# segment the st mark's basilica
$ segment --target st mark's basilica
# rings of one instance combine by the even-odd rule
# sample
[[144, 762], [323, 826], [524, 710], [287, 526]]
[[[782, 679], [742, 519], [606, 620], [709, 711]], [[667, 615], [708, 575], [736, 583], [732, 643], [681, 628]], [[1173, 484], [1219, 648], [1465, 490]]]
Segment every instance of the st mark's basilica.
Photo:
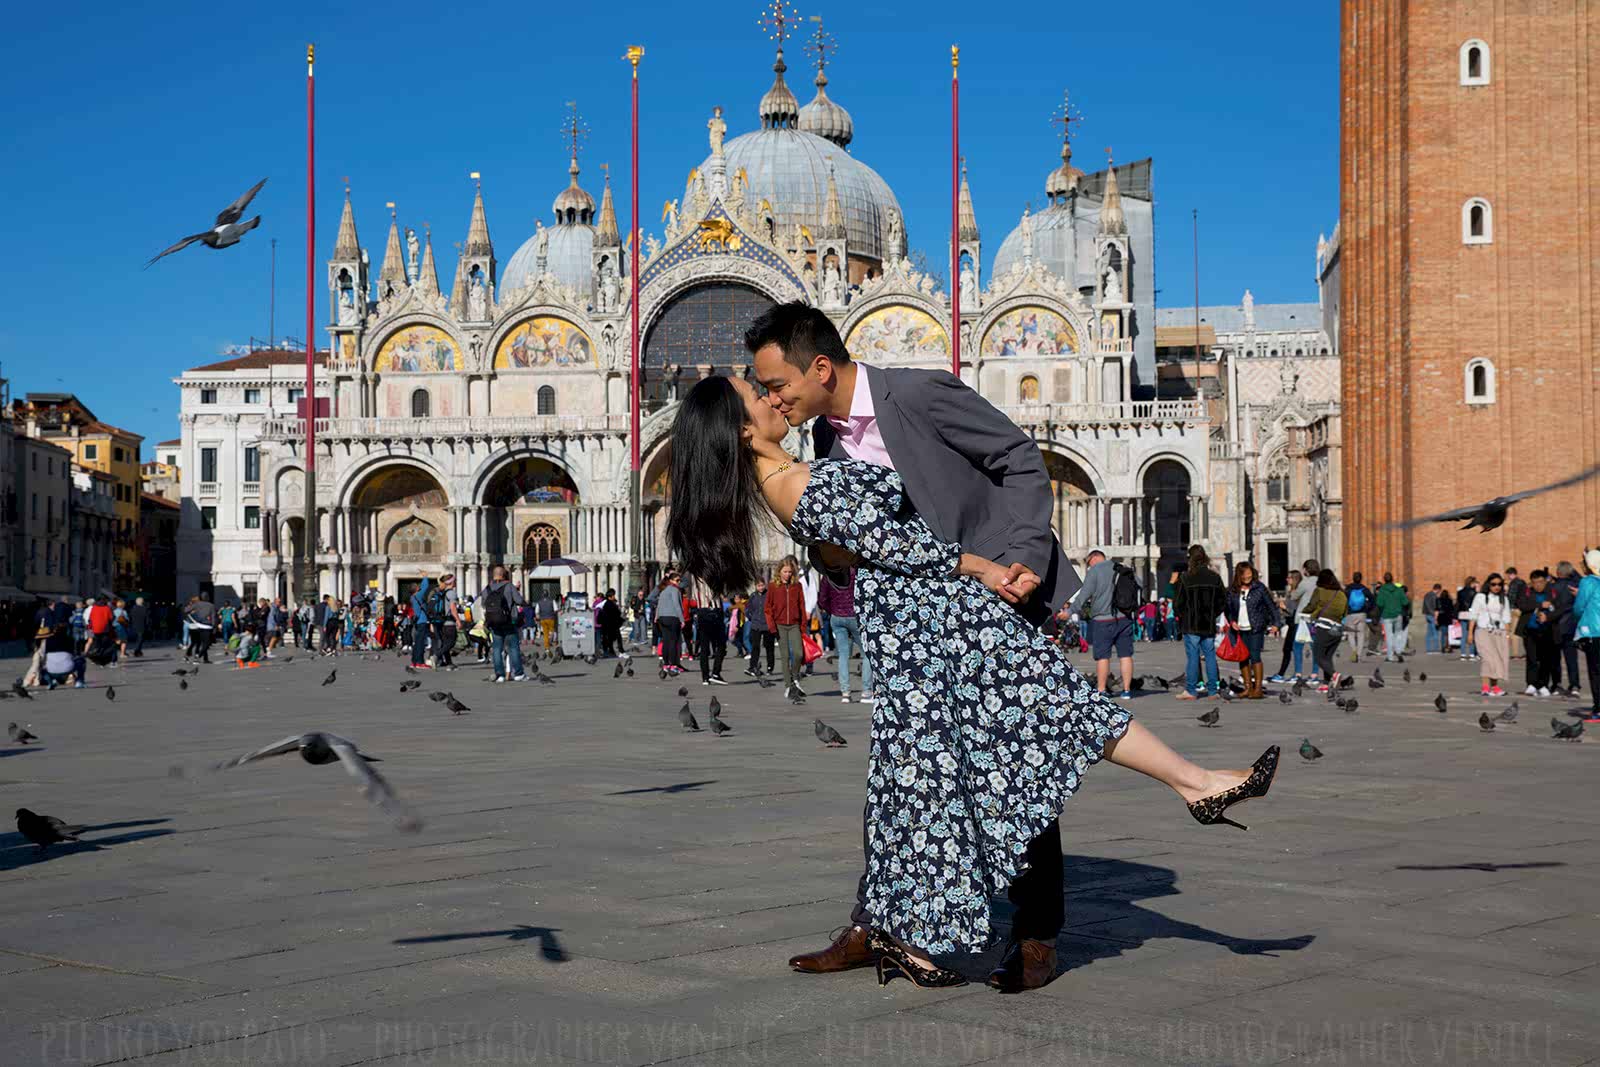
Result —
[[[420, 575], [454, 571], [467, 589], [481, 588], [494, 564], [506, 563], [526, 590], [528, 571], [552, 556], [572, 556], [591, 567], [572, 587], [626, 590], [629, 565], [629, 257], [607, 175], [597, 200], [588, 190], [574, 138], [563, 187], [552, 172], [553, 214], [502, 260], [480, 186], [450, 287], [440, 286], [431, 237], [403, 230], [392, 212], [377, 275], [359, 238], [348, 192], [327, 268], [331, 346], [317, 394], [332, 401], [316, 424], [319, 588], [340, 598], [370, 587], [403, 594]], [[1201, 399], [1156, 399], [1151, 160], [1086, 173], [1073, 165], [1069, 122], [1058, 145], [1037, 145], [1045, 207], [1016, 212], [985, 276], [978, 214], [964, 176], [959, 201], [963, 378], [1038, 441], [1054, 483], [1056, 527], [1071, 558], [1102, 546], [1147, 572], [1208, 532], [1209, 421]], [[666, 561], [662, 533], [670, 500], [670, 431], [679, 392], [706, 374], [748, 375], [742, 328], [775, 301], [807, 300], [833, 317], [854, 356], [868, 363], [950, 368], [949, 293], [908, 258], [907, 220], [893, 190], [871, 166], [871, 131], [858, 138], [849, 112], [831, 94], [820, 49], [811, 101], [802, 106], [787, 81], [781, 38], [771, 84], [748, 111], [707, 115], [708, 154], [686, 161], [687, 183], [640, 248], [643, 563], [652, 577]], [[188, 370], [179, 379], [187, 503], [206, 517], [180, 533], [180, 597], [204, 588], [295, 598], [305, 537], [303, 431], [294, 411], [297, 353], [261, 352]]]

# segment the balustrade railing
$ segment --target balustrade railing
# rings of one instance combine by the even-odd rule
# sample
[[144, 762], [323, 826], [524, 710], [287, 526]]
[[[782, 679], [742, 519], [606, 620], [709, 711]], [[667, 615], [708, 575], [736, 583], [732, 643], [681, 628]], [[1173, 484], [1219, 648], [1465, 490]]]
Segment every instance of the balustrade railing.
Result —
[[[508, 436], [622, 432], [628, 428], [628, 415], [622, 413], [582, 415], [506, 415], [415, 418], [395, 417], [339, 417], [314, 419], [313, 430], [316, 438], [408, 438], [473, 435], [501, 435]], [[290, 440], [304, 437], [304, 421], [297, 418], [274, 418], [263, 422], [262, 437], [270, 439]]]
[[1049, 403], [1004, 406], [1000, 409], [1018, 425], [1116, 423], [1163, 421], [1199, 422], [1208, 420], [1204, 401], [1192, 399], [1091, 403]]

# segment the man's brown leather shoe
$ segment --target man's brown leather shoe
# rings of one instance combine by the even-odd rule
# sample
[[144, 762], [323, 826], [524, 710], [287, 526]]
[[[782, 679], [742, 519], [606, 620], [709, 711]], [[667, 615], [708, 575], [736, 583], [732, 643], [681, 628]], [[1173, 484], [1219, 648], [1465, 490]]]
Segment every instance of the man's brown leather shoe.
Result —
[[1038, 940], [1024, 939], [1012, 944], [998, 967], [988, 975], [987, 984], [1004, 993], [1017, 993], [1042, 987], [1054, 978], [1057, 964], [1057, 954], [1053, 943]]
[[829, 947], [820, 951], [793, 957], [788, 962], [793, 969], [807, 973], [828, 973], [844, 971], [874, 964], [879, 955], [868, 947], [868, 928], [855, 925], [843, 929]]

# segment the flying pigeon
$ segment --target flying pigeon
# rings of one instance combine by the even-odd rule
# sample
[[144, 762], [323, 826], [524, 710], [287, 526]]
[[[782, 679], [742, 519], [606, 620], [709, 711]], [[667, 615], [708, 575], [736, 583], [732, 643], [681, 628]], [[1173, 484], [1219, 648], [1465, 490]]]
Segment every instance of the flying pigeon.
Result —
[[354, 742], [326, 732], [312, 732], [288, 737], [276, 743], [221, 763], [215, 769], [219, 771], [238, 767], [253, 761], [297, 751], [307, 763], [318, 765], [339, 761], [351, 776], [361, 783], [364, 795], [388, 814], [402, 831], [415, 832], [423, 826], [420, 817], [396, 797], [387, 783], [369, 764], [379, 759], [359, 752]]
[[461, 715], [472, 710], [466, 705], [452, 696], [451, 694], [445, 702], [447, 708], [455, 715]]
[[323, 686], [327, 686], [333, 684], [336, 680], [337, 671], [335, 669], [330, 671], [329, 675], [325, 678], [321, 684]]
[[1303, 739], [1299, 748], [1299, 752], [1303, 759], [1310, 761], [1314, 761], [1323, 757], [1323, 753], [1318, 749], [1307, 739]]
[[1486, 711], [1481, 713], [1478, 722], [1481, 730], [1485, 732], [1492, 732], [1496, 727], [1495, 720], [1490, 717]]
[[246, 208], [268, 179], [263, 179], [219, 213], [212, 229], [188, 236], [155, 256], [146, 264], [146, 268], [161, 258], [185, 248], [197, 240], [214, 249], [220, 249], [237, 244], [244, 234], [259, 225], [261, 217], [257, 215], [245, 221], [240, 221]]
[[727, 726], [720, 718], [713, 718], [710, 722], [710, 728], [715, 735], [719, 737], [731, 731], [731, 727]]
[[1343, 705], [1343, 709], [1346, 714], [1352, 714], [1357, 713], [1360, 704], [1356, 698], [1348, 698]]
[[12, 741], [19, 744], [25, 744], [38, 740], [37, 736], [31, 733], [27, 728], [19, 727], [17, 723], [13, 722], [8, 725], [8, 732]]
[[34, 699], [23, 684], [22, 679], [18, 678], [12, 684], [11, 690], [18, 698], [29, 700]]
[[819, 719], [814, 719], [814, 732], [819, 741], [823, 743], [825, 747], [843, 747], [847, 745], [846, 739], [833, 728]]
[[115, 690], [114, 686], [108, 686], [106, 690], [106, 700], [115, 702]]
[[1551, 724], [1553, 731], [1553, 738], [1571, 741], [1580, 741], [1585, 728], [1584, 721], [1575, 721], [1571, 723], [1563, 723], [1552, 717]]
[[1544, 493], [1578, 484], [1600, 474], [1600, 463], [1569, 477], [1542, 487], [1495, 498], [1487, 502], [1429, 516], [1412, 519], [1396, 524], [1391, 528], [1407, 528], [1429, 523], [1467, 520], [1461, 530], [1477, 528], [1484, 532], [1499, 528], [1506, 520], [1509, 509], [1517, 502]]
[[1433, 705], [1438, 713], [1445, 714], [1448, 709], [1448, 703], [1446, 697], [1441, 693], [1435, 697]]
[[404, 693], [420, 687], [421, 682], [417, 680], [408, 680], [400, 684], [399, 691]]
[[1197, 717], [1197, 721], [1204, 727], [1212, 728], [1220, 726], [1220, 708], [1215, 707]]
[[1519, 702], [1513, 700], [1513, 703], [1501, 712], [1497, 718], [1499, 721], [1509, 723], [1515, 722], [1519, 713]]
[[678, 718], [684, 730], [688, 732], [700, 732], [700, 727], [690, 708], [689, 702], [686, 700], [678, 712]]
[[24, 837], [38, 846], [38, 851], [43, 852], [51, 844], [61, 842], [77, 842], [78, 836], [86, 827], [69, 825], [55, 817], [39, 815], [25, 808], [18, 808], [16, 812], [16, 822], [18, 830]]

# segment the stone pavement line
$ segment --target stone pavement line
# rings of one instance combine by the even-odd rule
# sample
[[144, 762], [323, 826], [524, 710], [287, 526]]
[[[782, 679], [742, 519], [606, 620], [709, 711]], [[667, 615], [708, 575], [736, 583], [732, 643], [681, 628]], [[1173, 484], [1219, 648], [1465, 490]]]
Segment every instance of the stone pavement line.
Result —
[[[851, 749], [820, 751], [809, 729], [816, 709], [795, 709], [750, 685], [718, 691], [736, 733], [718, 742], [677, 730], [675, 682], [613, 683], [605, 666], [542, 689], [490, 686], [469, 668], [447, 683], [475, 712], [455, 722], [395, 693], [401, 664], [340, 661], [337, 686], [319, 689], [327, 664], [201, 675], [180, 699], [161, 651], [116, 676], [116, 705], [97, 692], [43, 694], [27, 710], [49, 748], [3, 764], [0, 788], [31, 808], [87, 824], [118, 818], [163, 820], [164, 834], [35, 854], [16, 834], [0, 832], [0, 940], [18, 966], [44, 954], [108, 970], [31, 963], [0, 1001], [0, 1062], [77, 1064], [516, 1062], [706, 1065], [757, 1062], [968, 1064], [1360, 1062], [1360, 1033], [1323, 1040], [1321, 1025], [1414, 1024], [1413, 1063], [1467, 1062], [1431, 1048], [1426, 1027], [1531, 1020], [1541, 1043], [1474, 1062], [1582, 1064], [1600, 1057], [1600, 1036], [1575, 988], [1600, 972], [1600, 918], [1574, 904], [1600, 871], [1600, 831], [1551, 817], [1592, 787], [1596, 748], [1546, 741], [1547, 721], [1574, 704], [1521, 698], [1523, 722], [1480, 736], [1478, 708], [1504, 706], [1465, 694], [1473, 667], [1421, 658], [1431, 683], [1368, 692], [1356, 667], [1361, 713], [1348, 717], [1317, 699], [1224, 704], [1221, 729], [1198, 730], [1192, 716], [1207, 709], [1159, 695], [1135, 699], [1132, 711], [1197, 760], [1220, 767], [1308, 735], [1328, 756], [1313, 766], [1289, 757], [1266, 805], [1252, 805], [1249, 833], [1207, 833], [1158, 787], [1112, 768], [1094, 771], [1065, 814], [1067, 917], [1059, 978], [1040, 993], [1002, 998], [977, 985], [938, 998], [900, 982], [881, 990], [869, 970], [836, 976], [794, 976], [783, 963], [846, 922], [858, 873], [868, 710], [831, 702], [822, 716], [852, 739]], [[305, 727], [353, 736], [430, 823], [416, 840], [396, 836], [338, 772], [291, 762], [172, 783], [162, 773], [172, 761], [200, 766]], [[1221, 1039], [1280, 1019], [1288, 1027], [1274, 1047], [1241, 1051]], [[1178, 674], [1182, 648], [1140, 646], [1139, 668]], [[1259, 956], [1247, 943], [1304, 937], [1305, 947]], [[976, 977], [994, 952], [960, 961]], [[1447, 716], [1430, 709], [1438, 690], [1452, 697]]]
[[192, 979], [161, 973], [117, 968], [83, 961], [36, 953], [0, 946], [0, 953], [22, 958], [74, 969], [140, 977], [154, 978], [169, 981], [203, 985], [205, 983]]

